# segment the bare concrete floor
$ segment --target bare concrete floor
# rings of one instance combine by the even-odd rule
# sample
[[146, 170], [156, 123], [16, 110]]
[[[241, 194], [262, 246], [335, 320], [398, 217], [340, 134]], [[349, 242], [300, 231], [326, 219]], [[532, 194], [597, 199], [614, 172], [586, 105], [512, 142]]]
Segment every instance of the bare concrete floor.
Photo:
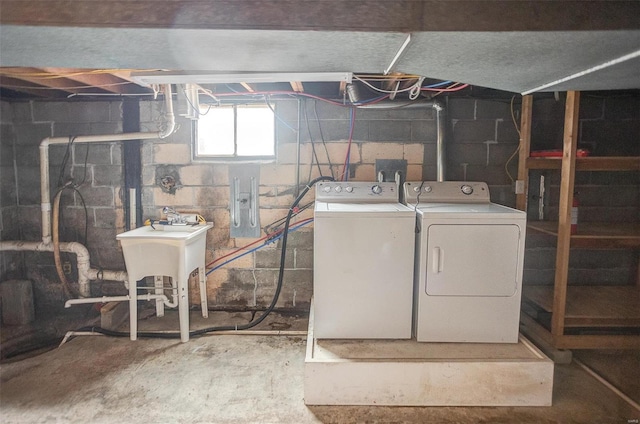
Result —
[[[555, 365], [553, 407], [455, 407], [416, 407], [308, 406], [304, 404], [303, 379], [305, 337], [230, 335], [214, 335], [194, 338], [188, 343], [164, 339], [142, 339], [132, 342], [127, 339], [102, 336], [86, 336], [74, 338], [59, 348], [34, 357], [0, 366], [0, 423], [48, 423], [52, 422], [117, 423], [350, 423], [356, 422], [459, 423], [628, 423], [640, 419], [640, 412], [634, 409], [576, 365]], [[298, 329], [305, 320], [289, 320], [275, 315], [263, 324], [261, 328]], [[141, 320], [141, 327], [154, 327], [164, 319]], [[626, 371], [627, 377], [637, 383], [638, 371]], [[615, 367], [611, 355], [606, 355], [609, 367]], [[194, 317], [194, 326], [200, 321]]]

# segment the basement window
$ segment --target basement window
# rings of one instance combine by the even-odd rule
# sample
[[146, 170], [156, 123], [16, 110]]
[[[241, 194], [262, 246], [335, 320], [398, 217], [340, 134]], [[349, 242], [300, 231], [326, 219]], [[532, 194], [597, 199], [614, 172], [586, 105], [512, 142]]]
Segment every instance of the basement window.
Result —
[[275, 116], [272, 107], [263, 104], [261, 105], [234, 105], [203, 108], [198, 120], [193, 121], [195, 147], [194, 151], [196, 159], [259, 160], [271, 159], [275, 157]]

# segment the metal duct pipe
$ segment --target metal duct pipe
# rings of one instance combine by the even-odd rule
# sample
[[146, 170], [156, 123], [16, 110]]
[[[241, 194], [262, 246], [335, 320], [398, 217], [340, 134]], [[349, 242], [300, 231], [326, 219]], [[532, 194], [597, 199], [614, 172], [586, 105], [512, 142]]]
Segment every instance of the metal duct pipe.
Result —
[[444, 142], [445, 126], [445, 110], [443, 105], [438, 102], [433, 102], [432, 106], [436, 113], [436, 123], [437, 127], [436, 132], [436, 163], [437, 181], [441, 182], [445, 181], [446, 167], [446, 147]]
[[431, 107], [436, 113], [436, 162], [437, 182], [445, 181], [446, 167], [445, 125], [446, 115], [446, 111], [444, 105], [440, 102], [436, 100], [430, 100], [428, 101], [389, 101], [376, 103], [369, 105], [359, 105], [358, 108], [365, 109], [393, 109], [420, 108]]

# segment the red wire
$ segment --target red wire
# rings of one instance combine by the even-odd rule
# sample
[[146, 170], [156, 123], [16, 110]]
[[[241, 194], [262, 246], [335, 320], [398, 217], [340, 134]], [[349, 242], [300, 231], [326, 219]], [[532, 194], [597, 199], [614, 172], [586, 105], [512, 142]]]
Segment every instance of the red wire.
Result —
[[364, 106], [375, 104], [384, 100], [388, 99], [391, 96], [388, 94], [384, 96], [383, 96], [378, 99], [368, 102], [359, 103], [354, 105], [355, 107]]
[[[207, 268], [211, 267], [214, 264], [224, 259], [250, 247], [268, 238], [276, 236], [284, 230], [282, 229], [275, 232], [262, 237], [259, 239], [235, 250], [212, 261], [205, 266]], [[313, 220], [313, 218], [307, 218], [297, 222], [294, 224], [301, 224]]]

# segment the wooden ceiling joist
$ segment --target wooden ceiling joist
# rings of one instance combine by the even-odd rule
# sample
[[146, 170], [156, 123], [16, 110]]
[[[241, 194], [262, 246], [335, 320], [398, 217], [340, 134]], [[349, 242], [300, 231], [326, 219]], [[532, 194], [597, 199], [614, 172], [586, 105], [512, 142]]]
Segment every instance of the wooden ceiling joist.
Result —
[[290, 84], [292, 88], [295, 92], [304, 92], [304, 88], [302, 82], [296, 81], [291, 81]]
[[247, 91], [252, 93], [256, 91], [248, 84], [249, 83], [241, 82], [242, 87], [244, 87]]
[[67, 79], [75, 81], [83, 85], [95, 87], [108, 92], [118, 94], [134, 94], [143, 92], [140, 86], [120, 78], [108, 73], [99, 73], [94, 70], [73, 69], [63, 68], [43, 68], [42, 71], [52, 74], [62, 76]]
[[80, 84], [76, 81], [57, 75], [49, 73], [37, 68], [1, 68], [0, 73], [2, 75], [15, 80], [24, 82], [18, 86], [24, 86], [25, 82], [48, 88], [62, 91], [71, 94], [77, 94], [92, 88], [91, 86], [83, 85]]
[[24, 80], [0, 75], [0, 87], [18, 93], [26, 94], [40, 98], [62, 98], [67, 97], [68, 93], [54, 88], [46, 87], [36, 84], [34, 84]]

